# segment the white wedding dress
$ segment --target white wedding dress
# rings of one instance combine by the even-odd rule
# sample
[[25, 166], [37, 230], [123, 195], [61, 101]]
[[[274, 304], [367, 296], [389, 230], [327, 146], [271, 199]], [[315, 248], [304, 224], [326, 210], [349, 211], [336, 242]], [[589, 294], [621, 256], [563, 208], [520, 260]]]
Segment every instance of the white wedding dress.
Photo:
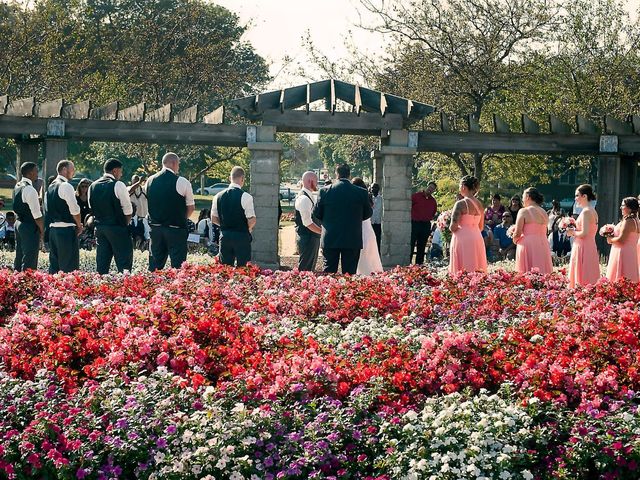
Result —
[[378, 250], [375, 234], [370, 219], [366, 219], [362, 223], [363, 248], [361, 251], [356, 273], [360, 275], [369, 275], [374, 272], [382, 272], [383, 270], [380, 257]]

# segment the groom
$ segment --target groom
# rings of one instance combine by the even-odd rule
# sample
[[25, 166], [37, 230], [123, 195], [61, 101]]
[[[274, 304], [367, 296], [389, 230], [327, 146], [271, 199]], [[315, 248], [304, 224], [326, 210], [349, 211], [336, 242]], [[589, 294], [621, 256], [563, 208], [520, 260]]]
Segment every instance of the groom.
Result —
[[350, 167], [344, 163], [336, 168], [337, 181], [330, 185], [321, 189], [319, 195], [319, 199], [314, 210], [314, 216], [321, 220], [325, 231], [322, 245], [324, 258], [324, 272], [336, 273], [338, 269], [338, 263], [341, 259], [343, 273], [355, 274], [363, 245], [362, 234], [362, 222], [371, 217], [372, 211], [366, 190], [353, 184], [349, 181], [350, 175]]

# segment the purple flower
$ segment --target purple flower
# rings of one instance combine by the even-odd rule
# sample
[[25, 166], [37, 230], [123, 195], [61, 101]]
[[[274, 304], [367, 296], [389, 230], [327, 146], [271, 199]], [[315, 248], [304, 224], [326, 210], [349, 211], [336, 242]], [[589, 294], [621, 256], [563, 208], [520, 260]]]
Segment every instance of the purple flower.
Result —
[[126, 419], [122, 418], [121, 418], [117, 420], [116, 424], [116, 428], [123, 429], [127, 428], [128, 423]]
[[167, 447], [168, 444], [167, 443], [166, 439], [161, 437], [156, 441], [156, 445], [159, 449], [163, 449]]
[[273, 463], [273, 459], [270, 455], [269, 457], [266, 457], [264, 461], [264, 465], [267, 467], [269, 467], [273, 466], [274, 462]]
[[87, 476], [88, 472], [84, 469], [83, 468], [79, 468], [76, 473], [76, 478], [79, 479], [83, 479]]
[[173, 434], [175, 434], [177, 430], [177, 428], [174, 424], [170, 425], [166, 428], [166, 433], [170, 435]]

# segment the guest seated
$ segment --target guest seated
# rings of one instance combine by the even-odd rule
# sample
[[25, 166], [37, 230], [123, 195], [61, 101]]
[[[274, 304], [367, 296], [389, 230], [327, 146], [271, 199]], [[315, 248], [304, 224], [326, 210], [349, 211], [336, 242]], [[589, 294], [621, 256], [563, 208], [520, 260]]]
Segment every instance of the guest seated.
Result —
[[489, 225], [493, 230], [497, 224], [498, 225], [500, 217], [505, 211], [505, 206], [501, 204], [501, 196], [497, 193], [493, 195], [491, 205], [485, 209], [485, 224]]
[[488, 261], [493, 261], [493, 252], [491, 251], [491, 247], [493, 243], [494, 236], [490, 226], [485, 224], [483, 229], [481, 230], [481, 234], [485, 245], [486, 255]]
[[506, 259], [513, 260], [515, 259], [516, 246], [513, 242], [512, 238], [507, 235], [508, 230], [513, 225], [513, 220], [510, 213], [505, 211], [502, 216], [502, 223], [495, 226], [493, 232], [494, 237], [498, 242], [499, 248], [498, 252], [502, 260]]
[[431, 245], [429, 255], [431, 259], [443, 259], [442, 234], [440, 229], [436, 227], [433, 231], [431, 239]]
[[549, 235], [549, 243], [553, 254], [558, 257], [565, 257], [571, 253], [571, 242], [570, 237], [566, 236], [566, 232], [561, 231], [558, 227], [559, 223], [563, 217], [557, 217], [553, 223], [552, 231]]
[[16, 214], [12, 211], [7, 211], [4, 221], [0, 227], [0, 242], [4, 248], [11, 251], [15, 250], [15, 230]]

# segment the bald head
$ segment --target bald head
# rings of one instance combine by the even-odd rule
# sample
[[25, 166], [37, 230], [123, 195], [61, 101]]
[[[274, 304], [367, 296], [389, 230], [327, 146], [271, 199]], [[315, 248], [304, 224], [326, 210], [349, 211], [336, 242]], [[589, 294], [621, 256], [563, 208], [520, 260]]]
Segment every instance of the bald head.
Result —
[[311, 191], [317, 191], [318, 178], [315, 172], [311, 171], [308, 171], [303, 174], [302, 179], [303, 187]]
[[176, 173], [178, 173], [180, 160], [178, 155], [172, 152], [169, 152], [164, 155], [162, 159], [162, 163], [163, 167], [166, 167], [172, 170]]

